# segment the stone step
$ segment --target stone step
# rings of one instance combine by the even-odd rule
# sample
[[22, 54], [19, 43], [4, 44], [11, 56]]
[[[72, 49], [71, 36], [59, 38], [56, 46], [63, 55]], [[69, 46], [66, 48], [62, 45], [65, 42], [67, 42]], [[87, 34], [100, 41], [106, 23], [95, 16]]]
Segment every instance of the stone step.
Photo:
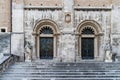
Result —
[[120, 72], [24, 72], [20, 71], [22, 72], [5, 72], [1, 74], [42, 74], [40, 75], [45, 74], [74, 74], [78, 75], [85, 74], [95, 74], [95, 75], [99, 74], [97, 75], [102, 74], [120, 74]]
[[83, 71], [87, 70], [96, 71], [98, 70], [105, 71], [115, 70], [113, 71], [117, 70], [115, 71], [119, 70], [120, 70], [120, 69], [106, 69], [92, 68], [88, 68], [90, 69], [85, 68], [81, 69], [83, 68], [22, 68], [16, 69], [12, 68], [14, 69], [7, 69], [11, 71], [14, 70], [12, 71], [23, 70], [21, 71], [29, 69], [30, 70], [37, 71], [37, 70], [41, 71], [45, 70], [44, 71], [52, 70], [50, 71], [54, 70], [58, 70], [56, 71], [64, 70], [62, 71], [66, 70], [65, 71], [67, 70], [72, 71], [70, 70], [74, 71], [78, 71], [77, 70], [81, 71], [85, 70]]
[[[30, 62], [32, 63], [28, 62], [30, 63], [26, 62], [20, 62], [22, 63], [19, 62], [14, 64], [17, 65], [22, 66], [31, 65], [29, 66], [40, 65], [49, 65], [53, 66], [51, 65], [64, 66], [68, 66], [66, 65], [75, 66], [73, 65], [80, 66], [84, 65], [83, 66], [85, 65], [92, 66], [96, 65], [103, 66], [109, 66], [107, 65], [111, 66], [109, 65], [114, 66], [112, 65], [115, 64], [117, 65], [113, 65], [116, 66], [120, 65], [120, 62], [116, 63], [108, 63], [103, 62], [99, 63], [40, 63]], [[21, 65], [21, 64], [22, 64], [23, 65]], [[91, 64], [93, 65], [90, 65]]]
[[120, 72], [5, 72], [2, 74], [0, 75], [97, 75], [95, 76], [100, 75], [120, 75]]
[[104, 73], [109, 72], [116, 72], [114, 73], [119, 72], [120, 72], [120, 70], [109, 70], [111, 71], [107, 70], [36, 70], [38, 69], [33, 70], [29, 70], [25, 69], [27, 70], [23, 70], [17, 69], [19, 70], [15, 69], [17, 70], [11, 69], [10, 69], [5, 72], [106, 72]]
[[[77, 63], [79, 64], [76, 63], [72, 64], [68, 63], [64, 64], [65, 63], [57, 63], [49, 64], [51, 63], [47, 64], [48, 63], [40, 64], [39, 63], [37, 64], [38, 63], [32, 64], [34, 63], [28, 64], [30, 63], [22, 64], [16, 64], [15, 62], [15, 66], [30, 66], [39, 65], [37, 66], [41, 65], [40, 66], [44, 65], [55, 66], [85, 66], [83, 65], [92, 66], [98, 66], [96, 65], [103, 66], [116, 66], [120, 65], [120, 63], [116, 64], [118, 63], [109, 64], [105, 63], [101, 64], [93, 63], [94, 64], [90, 63]], [[115, 64], [117, 65], [114, 65]]]
[[[91, 75], [95, 76], [93, 75], [99, 76], [100, 74], [100, 76], [104, 75], [108, 76], [107, 75], [111, 76], [109, 75], [117, 75], [118, 76], [120, 74], [116, 73], [106, 73], [108, 74], [102, 73], [7, 73], [2, 75], [4, 75], [8, 76], [6, 75], [11, 76], [12, 75], [16, 76], [19, 75], [17, 76], [22, 75], [41, 75], [39, 76], [46, 75], [66, 75], [64, 76], [69, 75]], [[2, 76], [1, 74], [0, 76]]]
[[4, 79], [0, 79], [1, 80], [120, 80], [120, 78], [109, 78], [111, 79], [105, 78], [91, 78], [93, 79], [87, 78], [2, 78]]
[[6, 77], [10, 76], [14, 76], [12, 77], [17, 76], [17, 77], [20, 76], [24, 77], [25, 75], [25, 77], [30, 76], [34, 76], [32, 77], [37, 76], [44, 76], [45, 75], [46, 77], [49, 76], [47, 77], [51, 76], [49, 77], [56, 76], [54, 77], [59, 76], [66, 76], [64, 77], [75, 76], [73, 77], [78, 76], [76, 77], [80, 76], [79, 77], [83, 76], [86, 77], [84, 76], [89, 77], [93, 76], [96, 77], [94, 76], [101, 77], [105, 77], [110, 76], [117, 77], [115, 76], [120, 77], [120, 75], [115, 73], [113, 74], [108, 74], [100, 73], [102, 74], [98, 73], [94, 74], [95, 73], [82, 73], [84, 74], [80, 73], [82, 74], [73, 73], [75, 74], [71, 73], [67, 73], [69, 74], [63, 73], [65, 74], [56, 73], [58, 74], [53, 73], [49, 74], [45, 73], [44, 74], [42, 73], [37, 73], [31, 74], [27, 73], [29, 74], [23, 73], [24, 74], [19, 74], [15, 73], [17, 74], [6, 74], [0, 75], [0, 77], [8, 76]]
[[[25, 64], [25, 65], [24, 64], [21, 64], [21, 65], [19, 64], [19, 65], [15, 65], [10, 67], [10, 68], [43, 68], [43, 67], [56, 68], [56, 67], [62, 68], [62, 67], [65, 68], [65, 67], [67, 68], [70, 67], [70, 68], [76, 68], [76, 67], [79, 67], [80, 69], [83, 69], [83, 68], [93, 68], [93, 69], [96, 68], [96, 69], [99, 69], [100, 68], [100, 69], [108, 69], [108, 70], [110, 69], [111, 70], [111, 67], [112, 69], [120, 69], [120, 66], [119, 66], [120, 64], [114, 63], [113, 64], [109, 65], [110, 63], [109, 64], [108, 63], [107, 64], [104, 63], [104, 64], [102, 63], [101, 64], [99, 63], [98, 65], [97, 63], [93, 63], [92, 65], [91, 63], [86, 63], [86, 64], [84, 63], [81, 64], [81, 63], [76, 64], [76, 63], [72, 63], [71, 64], [69, 63], [68, 65], [67, 63], [65, 64], [65, 63], [45, 64], [44, 65], [42, 64], [42, 65], [39, 65], [39, 64], [34, 64], [34, 65], [32, 63], [31, 64], [29, 63], [29, 64]], [[108, 64], [108, 65], [107, 65]], [[114, 65], [115, 64], [115, 65]], [[22, 65], [22, 66], [21, 66]]]
[[120, 63], [109, 63], [97, 62], [99, 63], [95, 62], [91, 62], [85, 63], [87, 62], [81, 63], [52, 63], [54, 62], [50, 63], [46, 62], [47, 63], [41, 62], [19, 62], [21, 63], [16, 63], [8, 68], [6, 71], [1, 74], [0, 75], [0, 80], [120, 80]]
[[98, 70], [104, 71], [105, 69], [106, 71], [109, 70], [107, 71], [113, 70], [117, 70], [115, 71], [120, 70], [119, 68], [113, 68], [109, 69], [95, 68], [11, 68], [6, 70], [12, 70], [10, 71], [14, 70], [18, 71], [16, 70], [23, 70], [21, 71], [25, 70], [29, 70], [27, 69], [32, 70], [39, 70], [43, 71], [44, 69], [44, 71], [53, 70], [59, 70], [57, 71], [64, 70], [72, 70], [73, 71], [82, 70], [86, 71], [84, 70], [89, 70], [93, 71]]
[[71, 67], [72, 68], [76, 67], [83, 68], [84, 67], [85, 68], [92, 67], [90, 68], [94, 67], [107, 68], [120, 68], [120, 66], [113, 66], [115, 65], [111, 66], [98, 66], [100, 65], [92, 66], [75, 66], [77, 65], [69, 66], [71, 65], [63, 66], [59, 66], [55, 65], [51, 66], [44, 65], [40, 66], [36, 65], [37, 66], [33, 65], [35, 66], [31, 66], [27, 65], [29, 66], [12, 66], [8, 68], [41, 68], [46, 67], [55, 68], [56, 67], [61, 68], [66, 67], [67, 68]]
[[21, 77], [32, 78], [30, 77], [37, 78], [35, 77], [40, 78], [87, 78], [85, 77], [90, 78], [120, 78], [120, 75], [56, 75], [58, 74], [52, 75], [46, 75], [48, 74], [42, 75], [28, 75], [30, 74], [26, 75], [25, 74], [21, 75], [11, 75], [3, 74], [5, 75], [0, 75], [0, 77], [19, 77], [20, 78]]

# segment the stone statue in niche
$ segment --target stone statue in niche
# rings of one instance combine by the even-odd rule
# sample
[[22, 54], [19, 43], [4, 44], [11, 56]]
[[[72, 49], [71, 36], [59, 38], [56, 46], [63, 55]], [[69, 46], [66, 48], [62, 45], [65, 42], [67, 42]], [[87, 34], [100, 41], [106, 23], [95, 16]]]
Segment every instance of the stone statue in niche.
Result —
[[111, 51], [113, 52], [112, 57], [113, 62], [114, 61], [118, 61], [117, 56], [118, 51], [119, 53], [118, 49], [119, 43], [119, 38], [113, 38], [113, 43], [111, 44], [113, 44], [112, 48], [113, 46], [115, 50]]
[[105, 62], [112, 62], [112, 55], [110, 45], [109, 40], [106, 42], [108, 42], [105, 47]]
[[114, 62], [119, 60], [117, 58], [117, 53], [113, 53], [112, 55], [112, 59]]
[[112, 62], [112, 54], [110, 50], [106, 50], [105, 53], [105, 62]]
[[31, 43], [30, 42], [26, 42], [25, 49], [25, 61], [29, 61], [27, 62], [31, 61], [32, 48]]

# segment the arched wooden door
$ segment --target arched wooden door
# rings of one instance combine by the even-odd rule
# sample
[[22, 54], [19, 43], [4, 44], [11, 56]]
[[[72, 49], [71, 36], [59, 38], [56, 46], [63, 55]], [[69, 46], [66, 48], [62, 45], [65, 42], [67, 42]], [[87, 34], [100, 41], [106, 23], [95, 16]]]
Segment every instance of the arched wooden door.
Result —
[[40, 52], [39, 50], [40, 58], [41, 59], [53, 59], [54, 47], [54, 43], [53, 30], [48, 26], [44, 26], [46, 27], [43, 27], [40, 31], [39, 46], [40, 50], [39, 48]]
[[82, 54], [81, 55], [82, 59], [94, 59], [94, 31], [90, 28], [86, 28], [82, 30], [81, 44], [81, 52]]
[[[78, 26], [76, 30], [76, 35], [78, 35], [78, 42], [75, 43], [78, 43], [78, 52], [77, 57], [80, 57], [80, 60], [83, 59], [81, 60], [86, 59], [84, 60], [88, 59], [89, 61], [89, 59], [96, 60], [100, 60], [101, 59], [100, 55], [99, 51], [100, 52], [99, 50], [100, 44], [99, 45], [100, 40], [100, 36], [104, 35], [103, 34], [101, 26], [96, 21], [92, 20], [84, 20], [86, 21], [82, 21]], [[78, 59], [79, 61], [79, 58]]]
[[81, 57], [82, 55], [82, 59], [94, 59], [94, 38], [82, 38], [81, 42], [82, 40], [81, 44], [82, 43], [81, 45], [82, 47], [81, 51], [82, 49], [82, 53]]

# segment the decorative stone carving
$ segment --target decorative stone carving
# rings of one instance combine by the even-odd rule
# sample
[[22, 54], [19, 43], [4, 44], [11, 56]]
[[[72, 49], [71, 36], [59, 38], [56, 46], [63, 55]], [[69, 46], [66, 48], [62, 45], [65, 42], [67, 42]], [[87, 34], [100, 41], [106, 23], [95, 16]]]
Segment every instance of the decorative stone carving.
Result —
[[111, 50], [110, 38], [107, 40], [106, 40], [105, 53], [105, 62], [112, 62], [112, 54], [111, 52], [112, 48]]
[[112, 54], [110, 50], [106, 50], [105, 55], [105, 62], [112, 62]]
[[71, 21], [71, 17], [70, 13], [66, 13], [65, 16], [65, 21], [66, 23], [70, 23]]
[[117, 38], [113, 38], [113, 44], [114, 46], [118, 46], [119, 44], [119, 39]]
[[26, 42], [25, 51], [25, 61], [29, 61], [27, 62], [31, 61], [32, 48], [31, 43], [30, 42]]
[[113, 53], [112, 55], [112, 59], [114, 62], [119, 60], [117, 58], [117, 53]]

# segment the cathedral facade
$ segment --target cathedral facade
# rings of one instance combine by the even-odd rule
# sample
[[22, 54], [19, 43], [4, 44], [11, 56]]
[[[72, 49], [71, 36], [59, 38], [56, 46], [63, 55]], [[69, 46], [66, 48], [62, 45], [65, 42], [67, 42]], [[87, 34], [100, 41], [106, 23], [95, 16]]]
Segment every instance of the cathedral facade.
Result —
[[[120, 0], [5, 0], [1, 0], [1, 3], [5, 5], [5, 2], [7, 6], [4, 9], [4, 6], [1, 6], [1, 11], [3, 10], [0, 17], [2, 17], [0, 28], [2, 32], [0, 36], [7, 36], [7, 38], [5, 37], [6, 42], [5, 43], [2, 39], [1, 46], [1, 53], [7, 53], [19, 56], [21, 60], [51, 60], [61, 62], [70, 62], [91, 61], [103, 61], [110, 62], [114, 60], [115, 61], [119, 61], [120, 51], [119, 53], [120, 46], [119, 41], [120, 43], [120, 27]], [[3, 47], [5, 45], [8, 47]]]

